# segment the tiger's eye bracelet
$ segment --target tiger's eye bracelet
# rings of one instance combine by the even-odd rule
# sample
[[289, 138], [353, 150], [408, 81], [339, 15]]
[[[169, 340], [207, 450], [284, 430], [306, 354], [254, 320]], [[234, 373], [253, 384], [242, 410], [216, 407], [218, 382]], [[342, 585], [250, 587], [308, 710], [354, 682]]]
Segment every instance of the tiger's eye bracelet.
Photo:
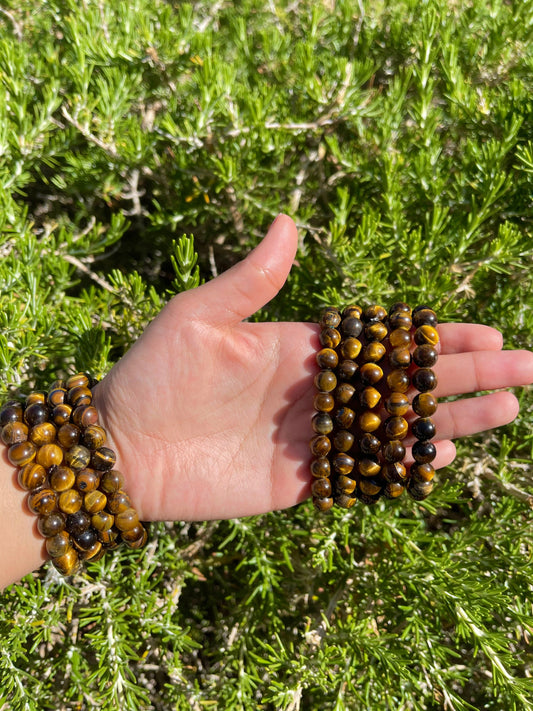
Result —
[[[433, 368], [438, 358], [437, 316], [429, 306], [419, 306], [412, 310], [405, 302], [395, 302], [387, 312], [381, 305], [360, 306], [350, 305], [341, 312], [335, 307], [327, 307], [321, 316], [319, 338], [321, 347], [316, 356], [319, 371], [315, 377], [314, 413], [312, 420], [314, 435], [309, 444], [313, 458], [310, 468], [313, 479], [311, 487], [315, 507], [322, 512], [329, 510], [335, 504], [343, 508], [351, 508], [358, 500], [366, 504], [373, 504], [381, 498], [396, 499], [406, 490], [416, 500], [423, 500], [432, 492], [435, 471], [431, 463], [436, 455], [435, 445], [430, 441], [437, 433], [432, 417], [437, 408], [437, 401], [431, 393], [438, 383]], [[412, 448], [414, 462], [408, 469], [404, 462], [406, 451], [403, 442], [409, 432], [416, 440]], [[410, 426], [406, 417], [411, 407], [417, 417]], [[410, 386], [419, 392], [411, 402], [409, 396]]]
[[44, 538], [47, 551], [56, 569], [64, 575], [71, 575], [78, 571], [83, 560], [99, 560], [107, 549], [114, 549], [122, 542], [134, 549], [144, 547], [148, 535], [124, 489], [124, 477], [114, 466], [116, 459], [114, 451], [106, 446], [107, 433], [98, 423], [98, 413], [92, 402], [92, 389], [97, 382], [85, 373], [78, 373], [65, 381], [57, 379], [46, 392], [32, 392], [23, 403], [16, 400], [9, 401], [0, 410], [0, 438], [8, 448], [7, 456], [11, 464], [18, 468], [17, 477], [20, 487], [27, 491], [27, 507], [38, 516], [37, 529]]

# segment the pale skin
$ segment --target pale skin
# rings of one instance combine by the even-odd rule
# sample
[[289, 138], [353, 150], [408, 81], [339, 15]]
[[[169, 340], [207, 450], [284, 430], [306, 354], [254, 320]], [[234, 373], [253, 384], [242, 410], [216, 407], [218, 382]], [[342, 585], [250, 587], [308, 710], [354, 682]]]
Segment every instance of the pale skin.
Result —
[[[117, 468], [125, 474], [128, 492], [142, 520], [202, 520], [241, 517], [293, 506], [310, 496], [309, 449], [318, 326], [308, 323], [249, 323], [244, 320], [273, 298], [282, 287], [292, 266], [297, 246], [297, 229], [289, 217], [280, 215], [262, 242], [243, 261], [207, 284], [174, 297], [132, 347], [95, 389], [95, 401], [100, 413], [100, 422], [108, 432], [108, 444], [117, 452]], [[441, 354], [436, 369], [439, 381], [435, 394], [440, 397], [527, 385], [533, 381], [533, 354], [528, 351], [502, 351], [502, 334], [490, 327], [472, 324], [440, 324]], [[4, 452], [0, 461], [0, 537], [3, 542], [0, 584], [2, 588], [39, 567], [46, 558], [43, 542], [35, 527], [35, 516], [25, 509], [25, 493], [16, 486], [16, 475]], [[438, 432], [436, 469], [451, 464], [456, 455], [452, 440], [512, 422], [519, 410], [515, 395], [505, 390], [441, 405], [434, 417]]]

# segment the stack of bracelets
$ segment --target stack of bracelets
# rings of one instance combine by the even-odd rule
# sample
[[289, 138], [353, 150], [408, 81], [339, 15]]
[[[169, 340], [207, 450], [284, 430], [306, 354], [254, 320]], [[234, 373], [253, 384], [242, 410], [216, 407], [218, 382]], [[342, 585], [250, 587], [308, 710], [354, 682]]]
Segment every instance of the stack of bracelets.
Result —
[[[372, 505], [382, 497], [394, 500], [406, 490], [416, 500], [423, 500], [432, 492], [435, 470], [431, 464], [436, 455], [435, 445], [430, 441], [436, 434], [435, 424], [431, 419], [437, 408], [437, 401], [431, 393], [438, 383], [433, 368], [438, 358], [437, 316], [429, 306], [419, 306], [412, 310], [405, 302], [396, 302], [388, 312], [380, 305], [370, 305], [363, 309], [355, 305], [348, 306], [341, 312], [332, 306], [324, 310], [320, 323], [320, 349], [316, 357], [320, 371], [315, 378], [316, 394], [314, 400], [315, 413], [311, 422], [315, 434], [310, 443], [313, 460], [311, 464], [313, 504], [321, 512], [327, 511], [335, 504], [343, 508], [351, 508], [358, 500]], [[403, 441], [410, 430], [415, 441], [412, 447], [413, 464], [407, 469], [404, 460], [406, 451]], [[410, 425], [405, 417], [411, 407], [418, 417]], [[409, 393], [410, 386], [419, 393], [410, 402]], [[411, 338], [416, 346], [412, 350]]]
[[92, 404], [92, 388], [97, 382], [85, 373], [79, 373], [66, 380], [55, 380], [47, 393], [35, 392], [29, 395], [23, 403], [12, 399], [0, 409], [1, 439], [8, 448], [7, 458], [18, 470], [18, 484], [28, 492], [27, 503], [29, 510], [38, 516], [37, 528], [46, 541], [46, 548], [55, 567], [65, 576], [77, 572], [83, 560], [99, 560], [107, 549], [115, 549], [122, 541], [134, 549], [143, 547], [147, 539], [147, 533], [123, 488], [124, 476], [113, 468], [116, 460], [115, 453], [106, 446], [106, 432], [98, 423], [98, 412]]

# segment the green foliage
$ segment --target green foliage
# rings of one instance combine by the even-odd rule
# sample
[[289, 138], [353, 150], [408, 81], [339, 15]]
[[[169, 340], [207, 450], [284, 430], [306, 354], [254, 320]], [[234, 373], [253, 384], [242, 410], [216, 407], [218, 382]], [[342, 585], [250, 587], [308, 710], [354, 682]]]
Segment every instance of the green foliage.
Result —
[[[469, 0], [463, 3], [405, 0], [330, 0], [214, 2], [7, 0], [0, 9], [0, 358], [2, 396], [13, 389], [44, 386], [58, 375], [82, 367], [103, 376], [175, 292], [194, 287], [247, 253], [281, 209], [295, 216], [301, 233], [298, 261], [282, 294], [261, 312], [260, 319], [308, 320], [328, 302], [405, 299], [435, 303], [445, 319], [481, 321], [502, 329], [507, 347], [530, 347], [532, 330], [533, 148], [533, 0]], [[14, 709], [277, 709], [532, 710], [532, 407], [531, 393], [523, 393], [520, 418], [507, 428], [459, 444], [458, 464], [442, 475], [435, 495], [421, 505], [407, 501], [320, 520], [309, 505], [259, 518], [210, 523], [154, 525], [151, 545], [140, 555], [122, 552], [94, 564], [70, 587], [48, 567], [4, 592], [0, 615], [0, 707]]]

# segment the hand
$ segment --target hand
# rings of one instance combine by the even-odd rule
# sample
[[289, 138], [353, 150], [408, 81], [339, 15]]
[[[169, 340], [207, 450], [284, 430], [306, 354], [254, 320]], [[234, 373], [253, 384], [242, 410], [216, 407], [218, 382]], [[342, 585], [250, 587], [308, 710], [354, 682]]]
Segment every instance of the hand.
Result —
[[[279, 216], [260, 245], [244, 260], [206, 285], [174, 297], [135, 344], [94, 391], [102, 423], [117, 454], [117, 467], [123, 471], [132, 500], [144, 520], [199, 520], [244, 516], [292, 506], [310, 495], [309, 449], [318, 327], [308, 323], [249, 323], [243, 321], [275, 296], [284, 283], [291, 266], [297, 246], [296, 228], [290, 217]], [[533, 380], [533, 354], [526, 351], [502, 351], [501, 333], [484, 325], [445, 324], [440, 326], [441, 356], [435, 369], [440, 382], [435, 394], [440, 397], [527, 384]], [[516, 417], [519, 403], [511, 392], [500, 392], [440, 405], [434, 419], [437, 426], [437, 468], [451, 464], [456, 454], [452, 439], [506, 424]]]

